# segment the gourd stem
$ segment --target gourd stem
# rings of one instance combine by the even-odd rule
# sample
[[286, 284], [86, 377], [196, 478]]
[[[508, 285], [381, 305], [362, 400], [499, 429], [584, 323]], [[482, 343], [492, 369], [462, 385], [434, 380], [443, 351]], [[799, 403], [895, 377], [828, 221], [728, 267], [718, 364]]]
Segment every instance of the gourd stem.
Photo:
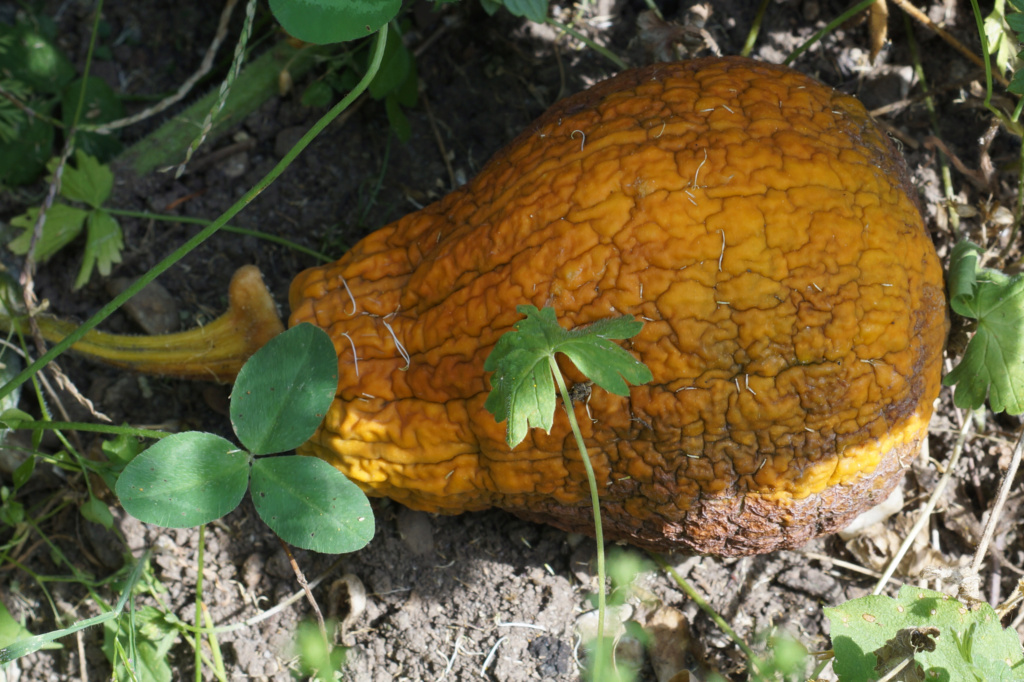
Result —
[[[285, 330], [273, 299], [263, 282], [259, 270], [254, 266], [244, 266], [235, 273], [229, 287], [227, 312], [212, 322], [188, 331], [152, 336], [137, 336], [112, 334], [90, 330], [71, 347], [74, 351], [97, 361], [143, 373], [231, 383], [245, 361], [269, 340]], [[37, 316], [35, 321], [43, 338], [52, 343], [60, 343], [79, 329], [79, 325], [51, 317]], [[28, 331], [28, 321], [16, 316], [6, 317], [0, 316], [0, 330], [13, 328], [23, 333]]]
[[[577, 421], [574, 413], [573, 406], [566, 384], [553, 355], [548, 357], [550, 367], [558, 386], [562, 399], [586, 472], [590, 489], [594, 518], [594, 524], [597, 549], [597, 567], [599, 586], [598, 595], [598, 615], [597, 638], [595, 649], [595, 670], [604, 664], [604, 623], [606, 606], [605, 583], [606, 578], [602, 520], [596, 476]], [[598, 675], [594, 679], [601, 679]]]

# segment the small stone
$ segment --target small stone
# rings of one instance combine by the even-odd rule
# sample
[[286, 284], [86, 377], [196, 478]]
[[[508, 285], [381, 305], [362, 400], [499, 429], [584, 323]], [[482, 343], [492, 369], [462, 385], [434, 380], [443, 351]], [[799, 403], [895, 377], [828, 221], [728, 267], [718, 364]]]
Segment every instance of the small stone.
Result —
[[[123, 308], [130, 316], [147, 334], [154, 335], [170, 333], [178, 330], [180, 321], [178, 303], [163, 286], [156, 282], [151, 282], [125, 304]], [[116, 278], [109, 281], [107, 287], [109, 293], [114, 296], [118, 295], [132, 284], [134, 280], [127, 278]]]

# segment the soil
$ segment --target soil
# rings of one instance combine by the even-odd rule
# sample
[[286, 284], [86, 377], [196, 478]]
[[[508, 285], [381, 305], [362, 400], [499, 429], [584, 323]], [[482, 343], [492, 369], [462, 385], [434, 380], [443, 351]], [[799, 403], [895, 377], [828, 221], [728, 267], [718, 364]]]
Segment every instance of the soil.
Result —
[[[375, 500], [376, 536], [366, 549], [341, 557], [293, 552], [323, 613], [343, 623], [335, 637], [348, 648], [344, 678], [361, 682], [397, 680], [578, 680], [576, 624], [594, 584], [594, 542], [494, 511], [445, 518], [410, 511], [386, 500]], [[479, 170], [485, 160], [557, 99], [614, 73], [617, 67], [579, 43], [501, 12], [489, 18], [474, 1], [432, 8], [426, 2], [410, 11], [407, 43], [419, 53], [420, 104], [407, 112], [412, 133], [408, 143], [396, 141], [379, 102], [365, 101], [351, 117], [328, 128], [288, 171], [232, 222], [337, 255], [369, 231], [435, 199]], [[4, 604], [34, 634], [86, 617], [119, 597], [114, 577], [130, 554], [152, 549], [152, 594], [140, 594], [134, 605], [157, 605], [187, 623], [193, 622], [199, 534], [196, 530], [163, 530], [136, 522], [110, 501], [116, 530], [107, 532], [59, 500], [84, 501], [83, 480], [41, 463], [21, 499], [34, 507], [39, 528], [0, 565]], [[769, 628], [791, 632], [813, 652], [830, 648], [822, 607], [869, 593], [875, 580], [849, 567], [879, 568], [892, 553], [891, 542], [936, 484], [936, 463], [946, 462], [963, 419], [944, 390], [926, 453], [914, 463], [903, 484], [904, 511], [851, 544], [831, 536], [794, 551], [740, 559], [676, 556], [667, 557], [738, 633], [759, 648]], [[267, 618], [218, 635], [228, 679], [297, 680], [294, 632], [313, 615], [283, 548], [246, 502], [206, 532], [204, 605], [217, 626], [241, 624], [299, 595]], [[919, 95], [904, 17], [892, 9], [890, 41], [872, 67], [866, 24], [843, 25], [798, 59], [794, 66], [860, 98], [872, 109], [895, 104], [881, 119], [903, 143], [940, 256], [947, 256], [952, 237], [942, 191], [939, 153], [925, 141], [933, 130]], [[247, 117], [228, 138], [208, 141], [188, 174], [118, 175], [113, 207], [213, 219], [263, 176], [322, 112], [299, 103], [308, 79]], [[113, 57], [97, 64], [97, 73], [128, 95], [171, 92], [197, 68], [215, 31], [219, 10], [200, 3], [110, 1], [104, 5]], [[229, 434], [225, 386], [129, 375], [67, 356], [59, 362], [81, 392], [114, 422]], [[923, 565], [960, 566], [977, 540], [977, 529], [1007, 463], [1018, 419], [989, 415], [969, 445], [923, 545], [915, 547], [898, 579], [919, 581]], [[160, 278], [184, 328], [211, 319], [224, 309], [228, 279], [237, 266], [254, 263], [283, 308], [290, 278], [314, 259], [255, 237], [221, 232]], [[969, 169], [981, 166], [978, 140], [992, 120], [972, 94], [976, 69], [934, 34], [913, 24], [928, 81], [936, 89], [937, 134]], [[661, 605], [676, 607], [683, 617], [672, 630], [692, 679], [705, 680], [711, 670], [735, 680], [746, 679], [744, 658], [737, 647], [661, 572], [648, 565], [639, 575], [630, 596], [637, 619]], [[99, 626], [0, 670], [9, 682], [109, 678], [111, 667], [101, 650], [103, 631]], [[846, 8], [846, 2], [785, 0], [768, 4], [753, 56], [776, 63]], [[38, 269], [36, 290], [60, 316], [85, 319], [111, 298], [104, 277], [72, 290], [81, 250], [68, 249]], [[636, 66], [654, 59], [638, 37], [637, 20], [643, 2], [609, 0], [583, 5], [574, 24]], [[195, 226], [122, 218], [127, 250], [112, 276], [134, 279], [197, 231]], [[979, 187], [954, 172], [957, 202], [986, 210], [961, 222], [976, 239], [1002, 246], [1007, 231], [983, 221], [999, 204], [1014, 207], [1016, 175], [1010, 171]], [[1024, 567], [1024, 536], [1017, 527], [1020, 492], [1011, 501], [997, 539], [998, 555], [983, 574], [986, 597], [996, 601], [1010, 593]], [[705, 29], [725, 55], [741, 51], [760, 2], [717, 2]], [[90, 5], [52, 2], [45, 11], [57, 19], [63, 48], [81, 65], [88, 42]], [[951, 1], [924, 9], [977, 52], [974, 20], [965, 6]], [[167, 655], [175, 680], [194, 679], [194, 651], [181, 636]], [[0, 218], [6, 220], [42, 199], [43, 184], [2, 196]], [[1000, 131], [989, 153], [995, 168], [1012, 167], [1019, 141]], [[247, 150], [213, 162], [205, 156], [231, 144], [241, 134], [255, 143]], [[103, 325], [111, 331], [140, 332], [136, 320], [119, 311]], [[691, 19], [690, 3], [667, 2], [661, 7], [671, 22]], [[653, 680], [661, 659], [639, 654], [640, 679]], [[159, 119], [128, 130], [128, 142], [152, 132]], [[94, 453], [100, 439], [83, 432], [76, 446]], [[65, 392], [71, 418], [90, 418]], [[224, 63], [204, 87], [216, 88]]]

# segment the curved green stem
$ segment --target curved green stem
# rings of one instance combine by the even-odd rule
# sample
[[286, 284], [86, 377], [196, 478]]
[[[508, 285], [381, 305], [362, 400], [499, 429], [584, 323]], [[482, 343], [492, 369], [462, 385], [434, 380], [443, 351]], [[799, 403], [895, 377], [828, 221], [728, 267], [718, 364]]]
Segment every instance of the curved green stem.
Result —
[[822, 38], [856, 15], [865, 10], [876, 2], [876, 0], [863, 0], [861, 2], [839, 15], [797, 48], [784, 60], [783, 64], [788, 66], [798, 57]]
[[369, 68], [363, 78], [352, 91], [322, 117], [295, 145], [268, 174], [223, 214], [144, 274], [133, 284], [103, 307], [94, 315], [45, 354], [32, 363], [0, 389], [0, 398], [7, 395], [54, 359], [65, 351], [118, 309], [133, 296], [218, 231], [277, 179], [322, 130], [326, 127], [366, 89], [378, 70], [383, 57], [387, 32], [386, 27], [379, 32]]
[[70, 430], [101, 433], [113, 435], [124, 435], [142, 438], [161, 439], [174, 434], [169, 432], [108, 424], [101, 424], [81, 422], [67, 422], [43, 420], [39, 421], [21, 421], [14, 419], [8, 424], [8, 428], [15, 430]]
[[629, 67], [622, 59], [608, 49], [602, 46], [573, 28], [550, 17], [545, 22], [570, 35], [584, 43], [590, 48], [603, 56], [621, 69], [625, 69]]
[[661, 555], [648, 551], [649, 556], [654, 560], [663, 571], [669, 573], [683, 592], [707, 614], [716, 624], [745, 654], [751, 667], [756, 674], [762, 675], [761, 661], [756, 654], [750, 647], [714, 609], [703, 598], [686, 580], [682, 578], [674, 568], [667, 563]]
[[[262, 240], [281, 245], [295, 251], [315, 258], [326, 263], [333, 262], [335, 259], [320, 252], [279, 236], [262, 231], [225, 224], [220, 228], [224, 231], [247, 236], [252, 236]], [[105, 208], [104, 210], [113, 215], [138, 218], [139, 219], [209, 226], [212, 221], [204, 219], [185, 216], [175, 216], [122, 209]]]
[[[596, 476], [579, 427], [565, 381], [553, 355], [548, 357], [550, 367], [558, 386], [562, 399], [586, 472], [590, 489], [597, 549], [597, 567], [599, 587], [598, 594], [598, 616], [597, 639], [595, 650], [595, 671], [604, 665], [604, 626], [606, 606], [606, 581], [603, 530]], [[595, 675], [595, 679], [601, 679], [600, 675]]]

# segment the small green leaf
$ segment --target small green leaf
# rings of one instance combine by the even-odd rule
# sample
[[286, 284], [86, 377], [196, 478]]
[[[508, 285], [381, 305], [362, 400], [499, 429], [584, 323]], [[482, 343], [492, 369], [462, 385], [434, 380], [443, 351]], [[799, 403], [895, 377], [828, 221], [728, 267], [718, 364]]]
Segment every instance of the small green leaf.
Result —
[[388, 37], [383, 58], [378, 71], [369, 85], [369, 93], [374, 99], [379, 100], [399, 89], [408, 78], [413, 66], [413, 57], [402, 41], [401, 36], [392, 24], [388, 29]]
[[52, 40], [36, 27], [27, 22], [20, 22], [14, 26], [0, 24], [0, 39], [4, 39], [6, 49], [0, 52], [0, 72], [31, 87], [34, 91], [50, 94], [57, 94], [75, 75], [74, 67]]
[[987, 395], [993, 412], [1006, 411], [1013, 415], [1024, 413], [1024, 276], [1009, 277], [995, 270], [977, 267], [981, 248], [968, 242], [961, 242], [954, 247], [951, 258], [948, 286], [951, 308], [960, 315], [978, 320], [977, 330], [969, 342], [963, 357], [953, 371], [943, 378], [943, 385], [955, 387], [954, 402], [960, 408], [975, 409], [984, 404]]
[[[74, 165], [66, 164], [62, 175], [60, 195], [72, 201], [79, 201], [87, 204], [93, 208], [100, 208], [110, 197], [113, 186], [113, 174], [107, 165], [100, 163], [95, 157], [91, 156], [80, 150], [75, 150]], [[47, 167], [51, 174], [56, 170], [57, 160], [53, 158]]]
[[334, 398], [338, 382], [338, 361], [334, 346], [327, 333], [314, 325], [302, 323], [275, 337], [248, 360], [238, 375], [230, 400], [230, 418], [236, 433], [243, 444], [255, 455], [275, 454], [293, 449], [307, 441], [322, 421]]
[[14, 487], [15, 492], [26, 484], [30, 479], [35, 470], [36, 460], [35, 456], [29, 455], [21, 464], [17, 466], [12, 475], [12, 480]]
[[495, 373], [491, 378], [492, 390], [485, 403], [485, 408], [492, 413], [498, 422], [508, 420], [507, 443], [513, 448], [524, 439], [529, 428], [538, 427], [550, 431], [556, 403], [551, 365], [556, 353], [564, 353], [589, 379], [602, 388], [618, 395], [629, 395], [627, 381], [635, 385], [645, 383], [653, 379], [650, 370], [628, 352], [610, 340], [630, 338], [641, 331], [643, 323], [626, 316], [604, 320], [570, 331], [559, 326], [553, 309], [548, 307], [540, 310], [531, 305], [520, 305], [516, 310], [527, 317], [515, 325], [515, 330], [502, 336], [485, 362], [484, 369]]
[[334, 95], [333, 88], [323, 80], [316, 80], [306, 88], [301, 98], [301, 104], [306, 107], [315, 108], [323, 108], [328, 106], [331, 102]]
[[401, 7], [401, 0], [269, 0], [270, 9], [283, 28], [294, 37], [310, 43], [323, 44], [347, 41], [370, 36], [398, 14]]
[[73, 287], [77, 290], [87, 283], [95, 266], [102, 276], [108, 276], [114, 263], [121, 263], [124, 244], [122, 232], [117, 220], [106, 211], [101, 209], [97, 209], [90, 212], [87, 220], [87, 238], [83, 256], [83, 262]]
[[22, 422], [31, 422], [35, 421], [33, 416], [15, 407], [10, 407], [0, 414], [0, 423], [10, 428], [18, 429]]
[[4, 487], [0, 489], [0, 522], [12, 527], [19, 525], [24, 521], [24, 505], [20, 502], [14, 499], [8, 488]]
[[293, 455], [289, 456], [258, 458], [253, 465], [251, 491], [253, 502], [260, 517], [285, 542], [304, 549], [333, 554], [351, 552], [362, 548], [372, 539], [375, 529], [373, 513], [365, 494], [334, 467], [317, 458]]
[[548, 0], [503, 0], [503, 3], [510, 13], [516, 16], [520, 16], [525, 17], [537, 23], [546, 23], [548, 12]]
[[107, 505], [94, 496], [90, 496], [88, 500], [80, 506], [80, 512], [85, 519], [98, 524], [109, 530], [113, 527], [113, 517]]
[[6, 647], [18, 641], [32, 636], [32, 633], [17, 621], [12, 616], [4, 603], [0, 600], [0, 648]]
[[[296, 633], [295, 642], [299, 668], [305, 678], [315, 677], [318, 682], [335, 682], [334, 671], [342, 670], [344, 666], [346, 649], [342, 647], [327, 648], [327, 643], [321, 633], [319, 627], [316, 623], [307, 620], [299, 623]], [[326, 621], [327, 632], [334, 632], [337, 625], [336, 621]]]
[[[835, 658], [834, 670], [842, 682], [878, 679], [879, 666], [885, 668], [912, 643], [913, 664], [921, 674], [916, 679], [977, 680], [1024, 680], [1024, 650], [1015, 632], [1002, 627], [992, 607], [985, 603], [964, 604], [942, 593], [912, 586], [903, 586], [896, 599], [883, 596], [865, 596], [823, 611], [829, 620]], [[939, 633], [926, 639], [914, 633], [927, 634], [926, 628], [936, 628]]]
[[[35, 247], [35, 257], [39, 262], [46, 261], [80, 234], [88, 216], [88, 211], [55, 202], [47, 211], [41, 237]], [[26, 213], [11, 219], [10, 224], [15, 227], [24, 228], [22, 234], [8, 244], [8, 248], [17, 255], [26, 255], [30, 246], [34, 227], [39, 214], [39, 207], [28, 209]]]
[[122, 468], [144, 450], [142, 443], [137, 437], [125, 434], [121, 434], [112, 439], [104, 441], [101, 445], [101, 449], [111, 463], [118, 465]]
[[1019, 12], [1015, 12], [1007, 15], [1006, 20], [1008, 24], [1013, 30], [1019, 34], [1024, 33], [1024, 15]]
[[124, 469], [116, 484], [115, 491], [125, 510], [142, 521], [163, 527], [178, 528], [197, 526], [222, 517], [236, 507], [244, 495], [249, 479], [250, 455], [223, 438], [208, 433], [186, 432], [164, 438], [136, 457]]

